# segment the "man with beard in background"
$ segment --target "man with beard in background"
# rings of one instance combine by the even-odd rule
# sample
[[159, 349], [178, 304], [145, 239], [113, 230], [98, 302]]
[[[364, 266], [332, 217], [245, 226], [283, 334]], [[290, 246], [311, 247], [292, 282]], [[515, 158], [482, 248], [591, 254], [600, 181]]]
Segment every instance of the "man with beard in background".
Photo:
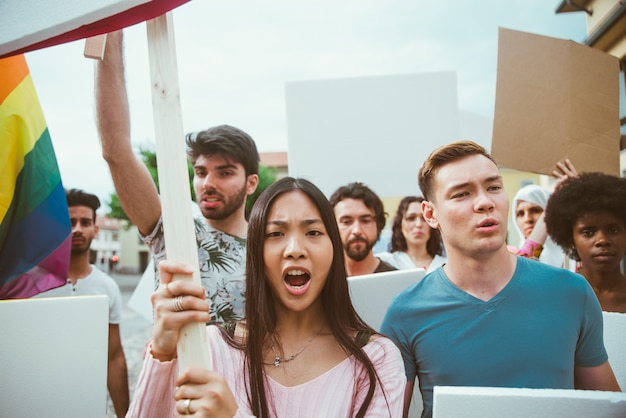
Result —
[[385, 225], [386, 215], [382, 201], [373, 191], [364, 184], [359, 182], [353, 182], [336, 190], [329, 199], [336, 217], [344, 248], [346, 269], [348, 276], [353, 276], [398, 270], [396, 268], [374, 256], [372, 250], [379, 237]]
[[70, 189], [66, 194], [70, 220], [72, 229], [70, 263], [67, 282], [62, 286], [36, 295], [37, 298], [46, 297], [104, 295], [108, 296], [109, 312], [107, 381], [107, 386], [117, 417], [124, 417], [129, 407], [129, 391], [127, 365], [122, 345], [119, 326], [122, 315], [122, 298], [119, 286], [115, 280], [90, 263], [90, 248], [92, 240], [96, 237], [99, 229], [96, 223], [96, 212], [100, 205], [99, 197], [77, 189]]
[[[202, 217], [194, 219], [201, 280], [210, 308], [211, 323], [222, 323], [243, 318], [244, 312], [247, 221], [245, 217], [245, 204], [247, 196], [255, 192], [258, 182], [259, 155], [254, 141], [246, 132], [231, 126], [222, 125], [186, 135], [187, 154], [193, 167], [193, 186]], [[130, 137], [130, 125], [129, 104], [125, 85], [122, 30], [107, 35], [104, 59], [97, 62], [95, 82], [97, 125], [102, 147], [102, 154], [109, 167], [120, 202], [129, 219], [136, 225], [142, 238], [152, 251], [156, 267], [166, 256], [160, 197], [151, 176], [146, 167], [134, 154]], [[154, 288], [159, 286], [158, 270]]]

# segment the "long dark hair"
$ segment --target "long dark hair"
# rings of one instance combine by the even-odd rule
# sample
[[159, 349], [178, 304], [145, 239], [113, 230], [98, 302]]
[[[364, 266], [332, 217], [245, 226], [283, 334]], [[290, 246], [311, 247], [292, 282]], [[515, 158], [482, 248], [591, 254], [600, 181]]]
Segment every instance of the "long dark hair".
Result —
[[[411, 203], [416, 202], [420, 203], [426, 199], [420, 196], [407, 196], [401, 200], [397, 210], [393, 221], [392, 230], [391, 246], [390, 251], [392, 252], [401, 251], [406, 252], [408, 248], [406, 240], [402, 232], [402, 221]], [[426, 249], [428, 254], [433, 257], [436, 255], [442, 255], [442, 242], [439, 230], [433, 228], [429, 226], [430, 231], [430, 235], [426, 245]]]
[[251, 211], [248, 228], [246, 266], [246, 320], [247, 337], [240, 347], [245, 353], [245, 371], [248, 375], [248, 400], [254, 415], [261, 418], [270, 417], [270, 408], [266, 394], [266, 378], [264, 373], [263, 350], [267, 343], [268, 338], [272, 339], [276, 324], [276, 315], [272, 293], [266, 279], [263, 251], [267, 218], [274, 202], [282, 194], [298, 190], [303, 192], [308, 196], [318, 209], [333, 246], [333, 259], [327, 280], [321, 294], [322, 302], [326, 315], [328, 325], [334, 338], [342, 348], [367, 370], [370, 384], [368, 393], [356, 416], [363, 417], [373, 397], [378, 378], [372, 362], [362, 349], [355, 341], [351, 333], [363, 331], [372, 334], [376, 332], [357, 315], [350, 298], [344, 261], [344, 252], [333, 209], [323, 193], [312, 183], [304, 179], [287, 177], [279, 180], [270, 186], [259, 196]]

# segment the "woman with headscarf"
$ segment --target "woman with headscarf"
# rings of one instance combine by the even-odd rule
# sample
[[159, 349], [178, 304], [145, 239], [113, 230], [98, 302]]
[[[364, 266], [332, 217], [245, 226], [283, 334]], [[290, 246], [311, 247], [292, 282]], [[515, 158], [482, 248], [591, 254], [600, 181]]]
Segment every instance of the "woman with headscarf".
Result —
[[[540, 238], [534, 240], [530, 236], [537, 224], [544, 222], [544, 214], [549, 196], [549, 192], [541, 187], [533, 184], [522, 187], [516, 194], [512, 201], [512, 218], [515, 228], [519, 235], [519, 244], [517, 248], [510, 248], [520, 255], [527, 255], [544, 263], [558, 267], [562, 267], [564, 262], [565, 256], [562, 250], [546, 235], [542, 243]], [[545, 231], [545, 223], [543, 227]]]
[[[545, 212], [550, 195], [548, 191], [537, 185], [527, 185], [518, 190], [512, 201], [512, 219], [519, 236], [519, 244], [517, 248], [509, 247], [510, 251], [522, 256], [535, 259], [549, 265], [572, 269], [576, 266], [566, 255], [563, 251], [548, 235], [545, 220]], [[567, 178], [576, 177], [578, 174], [573, 164], [566, 158], [563, 162], [557, 162], [557, 169], [552, 172], [557, 179], [557, 186]]]

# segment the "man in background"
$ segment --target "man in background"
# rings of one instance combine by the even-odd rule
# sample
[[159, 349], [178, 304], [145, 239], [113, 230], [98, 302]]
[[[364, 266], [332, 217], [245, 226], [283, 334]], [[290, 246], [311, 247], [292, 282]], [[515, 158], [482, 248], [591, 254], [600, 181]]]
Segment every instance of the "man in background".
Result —
[[[201, 282], [206, 291], [212, 323], [221, 323], [241, 319], [244, 313], [245, 293], [245, 273], [247, 222], [245, 215], [246, 197], [255, 192], [258, 182], [259, 157], [255, 142], [246, 132], [231, 126], [222, 125], [186, 135], [187, 154], [193, 167], [193, 185], [196, 198], [202, 217], [195, 219], [195, 230]], [[152, 252], [156, 267], [166, 256], [166, 246], [163, 227], [161, 201], [155, 184], [145, 165], [134, 154], [131, 142], [129, 105], [125, 83], [123, 53], [123, 31], [108, 33], [104, 59], [97, 63], [95, 82], [97, 125], [102, 147], [102, 154], [109, 167], [120, 202], [129, 219], [136, 225], [141, 236]], [[159, 285], [158, 275], [154, 287]]]
[[66, 284], [60, 287], [39, 294], [35, 297], [108, 295], [109, 311], [107, 383], [108, 390], [117, 416], [124, 417], [129, 407], [129, 391], [127, 367], [124, 351], [122, 346], [119, 326], [122, 314], [122, 297], [118, 284], [109, 276], [90, 263], [90, 249], [92, 240], [96, 237], [99, 229], [96, 223], [96, 212], [100, 205], [99, 197], [77, 189], [70, 189], [66, 194], [72, 230], [71, 240], [71, 252], [69, 272]]
[[563, 269], [511, 254], [506, 245], [509, 202], [497, 164], [484, 148], [471, 141], [461, 141], [438, 148], [425, 161], [418, 175], [419, 186], [426, 200], [421, 203], [424, 220], [433, 228], [439, 229], [447, 252], [447, 263], [398, 295], [388, 309], [380, 331], [394, 340], [402, 352], [407, 378], [405, 393], [405, 417], [408, 413], [416, 376], [424, 403], [423, 418], [432, 417], [434, 386], [472, 386], [538, 388], [620, 391], [603, 343], [603, 315], [595, 294], [583, 277]]
[[374, 256], [372, 249], [378, 240], [386, 222], [386, 215], [382, 201], [371, 189], [361, 182], [354, 182], [337, 189], [331, 196], [329, 200], [333, 207], [344, 247], [346, 268], [348, 276], [353, 276], [398, 270], [396, 268]]

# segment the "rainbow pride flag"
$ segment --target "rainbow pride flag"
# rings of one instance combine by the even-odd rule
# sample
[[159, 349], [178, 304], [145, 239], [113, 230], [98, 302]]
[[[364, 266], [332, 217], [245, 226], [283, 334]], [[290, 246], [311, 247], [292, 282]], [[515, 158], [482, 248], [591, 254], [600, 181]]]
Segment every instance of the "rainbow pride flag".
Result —
[[50, 136], [24, 55], [0, 59], [0, 299], [26, 298], [64, 284], [68, 274], [71, 243], [71, 230], [67, 202]]

